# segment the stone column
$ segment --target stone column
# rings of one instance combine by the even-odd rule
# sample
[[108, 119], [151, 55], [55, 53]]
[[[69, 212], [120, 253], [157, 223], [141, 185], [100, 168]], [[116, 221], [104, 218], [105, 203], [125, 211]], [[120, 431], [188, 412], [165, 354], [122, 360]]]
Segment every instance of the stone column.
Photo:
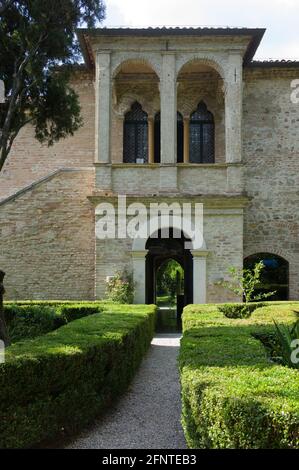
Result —
[[174, 53], [163, 53], [162, 71], [162, 75], [160, 83], [161, 117], [161, 164], [176, 164], [177, 152], [177, 96], [176, 73], [176, 58]]
[[226, 138], [226, 162], [231, 163], [241, 162], [242, 158], [242, 102], [243, 98], [242, 81], [242, 56], [238, 53], [231, 53], [228, 62], [228, 71], [225, 83], [225, 116]]
[[176, 71], [176, 57], [174, 52], [164, 52], [162, 59], [162, 76], [160, 80], [161, 119], [161, 156], [160, 179], [160, 192], [177, 192], [177, 169], [176, 165], [177, 161], [177, 94]]
[[97, 52], [96, 59], [96, 133], [96, 150], [95, 161], [102, 163], [110, 163], [110, 135], [111, 105], [111, 82], [110, 59], [110, 52]]
[[154, 119], [153, 117], [149, 117], [148, 120], [148, 161], [150, 164], [154, 163]]
[[146, 255], [149, 250], [138, 251], [132, 252], [133, 266], [133, 278], [135, 285], [135, 289], [134, 304], [144, 304], [146, 300], [145, 295], [145, 274]]
[[206, 303], [207, 283], [206, 261], [208, 253], [207, 251], [199, 250], [193, 250], [191, 252], [193, 256], [193, 304], [202, 304]]
[[189, 155], [189, 149], [190, 131], [189, 133], [190, 127], [190, 119], [191, 118], [187, 117], [183, 119], [184, 133], [184, 141], [183, 158], [183, 162], [185, 163], [189, 163], [190, 160]]
[[110, 58], [110, 52], [97, 52], [96, 57], [96, 71], [95, 94], [96, 107], [95, 116], [95, 152], [96, 174], [96, 187], [102, 190], [111, 190], [112, 186], [112, 182], [110, 150], [111, 120], [111, 81]]

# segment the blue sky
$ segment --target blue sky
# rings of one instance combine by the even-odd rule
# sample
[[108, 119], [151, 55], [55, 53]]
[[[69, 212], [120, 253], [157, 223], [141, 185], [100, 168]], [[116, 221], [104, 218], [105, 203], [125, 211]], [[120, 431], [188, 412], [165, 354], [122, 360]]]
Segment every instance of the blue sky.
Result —
[[299, 0], [174, 0], [106, 0], [107, 8], [107, 17], [103, 25], [110, 26], [159, 26], [163, 25], [194, 26], [213, 26], [266, 27], [267, 31], [255, 58], [260, 59], [279, 58], [299, 59]]

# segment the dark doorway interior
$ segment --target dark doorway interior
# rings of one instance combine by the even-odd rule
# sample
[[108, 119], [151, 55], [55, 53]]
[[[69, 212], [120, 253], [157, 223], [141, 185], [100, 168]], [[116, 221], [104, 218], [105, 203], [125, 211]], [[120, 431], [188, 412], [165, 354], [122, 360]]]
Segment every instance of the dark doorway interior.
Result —
[[158, 292], [157, 291], [157, 278], [159, 270], [170, 260], [177, 262], [181, 266], [183, 273], [183, 285], [181, 285], [177, 292], [174, 305], [169, 305], [169, 308], [165, 308], [161, 304], [159, 311], [160, 329], [166, 330], [169, 328], [172, 332], [174, 328], [173, 319], [175, 315], [176, 322], [175, 331], [179, 330], [181, 325], [181, 315], [185, 305], [192, 303], [193, 299], [193, 259], [190, 250], [185, 248], [185, 242], [189, 241], [182, 232], [179, 238], [175, 237], [173, 229], [169, 229], [169, 233], [167, 239], [165, 233], [159, 230], [155, 238], [149, 238], [146, 245], [148, 252], [146, 259], [146, 299], [147, 303], [157, 303]]
[[289, 299], [289, 264], [287, 260], [277, 255], [269, 253], [258, 253], [247, 257], [244, 261], [244, 268], [253, 269], [256, 263], [262, 261], [264, 265], [264, 269], [261, 278], [261, 284], [258, 290], [256, 288], [256, 294], [262, 293], [275, 292], [272, 296], [267, 298], [266, 300], [278, 301], [284, 301]]

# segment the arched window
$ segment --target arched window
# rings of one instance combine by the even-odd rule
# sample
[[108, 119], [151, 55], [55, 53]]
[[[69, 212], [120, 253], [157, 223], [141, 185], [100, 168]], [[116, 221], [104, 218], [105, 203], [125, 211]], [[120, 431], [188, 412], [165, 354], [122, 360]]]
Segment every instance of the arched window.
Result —
[[148, 118], [147, 113], [143, 111], [141, 105], [136, 101], [132, 106], [130, 111], [126, 113], [124, 121], [123, 153], [123, 159], [124, 163], [146, 163], [148, 160]]
[[276, 293], [266, 300], [288, 300], [289, 296], [289, 263], [283, 257], [269, 253], [257, 253], [244, 259], [244, 268], [252, 270], [256, 263], [262, 261], [265, 267], [262, 272], [261, 279], [261, 286], [257, 289], [257, 293], [274, 292]]
[[190, 163], [214, 163], [215, 159], [215, 130], [213, 114], [208, 110], [206, 104], [201, 100], [195, 112], [192, 113], [190, 120]]
[[[161, 151], [161, 127], [160, 112], [155, 114], [154, 133], [154, 162], [156, 163], [160, 163], [161, 159], [160, 155]], [[183, 120], [181, 113], [177, 112], [177, 162], [179, 163], [183, 162], [183, 141], [184, 137]]]

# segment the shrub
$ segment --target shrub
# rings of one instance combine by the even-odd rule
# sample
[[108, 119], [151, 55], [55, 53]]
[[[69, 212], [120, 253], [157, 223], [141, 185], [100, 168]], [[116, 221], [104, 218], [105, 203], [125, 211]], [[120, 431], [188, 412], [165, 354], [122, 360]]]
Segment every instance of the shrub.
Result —
[[24, 339], [39, 336], [54, 330], [67, 323], [84, 316], [100, 312], [102, 308], [100, 303], [58, 303], [44, 302], [40, 303], [36, 302], [28, 302], [18, 304], [6, 303], [4, 309], [4, 313], [11, 342], [15, 342]]
[[57, 311], [64, 320], [67, 323], [80, 318], [97, 313], [101, 312], [103, 310], [103, 306], [101, 304], [93, 303], [82, 303], [80, 304], [65, 304], [57, 307]]
[[134, 300], [134, 288], [133, 275], [125, 270], [125, 271], [121, 272], [117, 272], [107, 283], [106, 294], [108, 301], [116, 302], [123, 304], [132, 304]]
[[232, 303], [230, 304], [225, 304], [218, 306], [219, 310], [228, 318], [249, 318], [254, 311], [258, 308], [264, 307], [262, 303]]
[[223, 317], [216, 306], [192, 306], [185, 308], [183, 316], [183, 325], [184, 335], [182, 340], [179, 363], [182, 388], [182, 421], [187, 442], [190, 448], [299, 448], [299, 389], [298, 372], [270, 361], [261, 342], [254, 338], [252, 334], [265, 334], [273, 331], [273, 317], [280, 324], [293, 324], [296, 318], [291, 305], [269, 305], [257, 310], [247, 319], [230, 319]]
[[30, 305], [26, 306], [11, 305], [9, 306], [5, 306], [4, 311], [5, 317], [10, 338], [12, 342], [27, 338], [32, 338], [49, 332], [56, 329], [65, 323], [64, 319], [58, 315], [54, 308], [45, 306]]
[[281, 354], [282, 363], [286, 365], [291, 368], [298, 369], [299, 371], [299, 361], [297, 357], [299, 353], [297, 353], [299, 345], [299, 320], [291, 327], [284, 325], [278, 325], [275, 321], [276, 335], [276, 342], [272, 343], [278, 357], [280, 352]]
[[76, 320], [52, 332], [38, 338], [17, 343], [6, 350], [6, 363], [0, 365], [0, 448], [21, 448], [34, 446], [45, 440], [56, 438], [63, 432], [67, 434], [73, 433], [89, 422], [109, 405], [113, 399], [121, 394], [126, 389], [150, 343], [154, 330], [155, 306], [131, 306], [123, 309], [106, 305], [104, 312]]
[[220, 281], [215, 283], [227, 289], [236, 295], [243, 298], [246, 303], [254, 301], [259, 301], [273, 296], [276, 292], [258, 292], [258, 289], [261, 285], [261, 277], [265, 266], [262, 260], [253, 266], [253, 269], [243, 268], [245, 269], [238, 269], [234, 267], [229, 267], [229, 272], [231, 277], [231, 281]]

